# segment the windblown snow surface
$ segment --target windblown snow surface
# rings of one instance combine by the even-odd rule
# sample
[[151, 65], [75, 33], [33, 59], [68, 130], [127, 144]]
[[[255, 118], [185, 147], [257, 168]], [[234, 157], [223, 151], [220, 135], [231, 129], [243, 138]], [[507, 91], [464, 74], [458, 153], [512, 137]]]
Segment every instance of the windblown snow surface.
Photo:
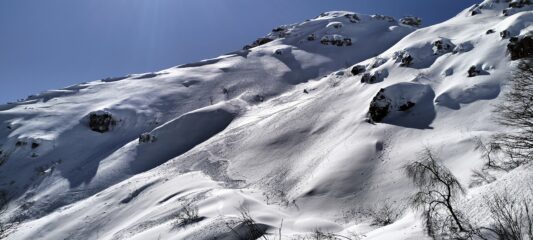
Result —
[[[231, 225], [244, 207], [267, 232], [267, 237], [289, 239], [305, 236], [316, 229], [348, 236], [356, 234], [365, 239], [427, 239], [419, 216], [407, 208], [399, 221], [385, 227], [372, 226], [358, 211], [384, 201], [402, 205], [414, 190], [401, 167], [416, 158], [416, 153], [426, 147], [431, 147], [464, 185], [468, 185], [472, 170], [480, 168], [483, 163], [474, 141], [506, 130], [494, 122], [494, 108], [507, 88], [508, 79], [516, 62], [511, 61], [506, 51], [509, 40], [501, 38], [499, 33], [507, 29], [511, 36], [523, 35], [532, 30], [533, 14], [530, 6], [515, 10], [507, 16], [500, 14], [509, 3], [488, 0], [462, 12], [446, 22], [420, 29], [400, 24], [396, 20], [380, 15], [369, 16], [347, 12], [329, 12], [299, 24], [282, 26], [266, 36], [268, 43], [197, 63], [182, 65], [155, 73], [137, 74], [85, 83], [28, 97], [25, 101], [0, 106], [0, 161], [0, 188], [11, 197], [4, 219], [15, 217], [20, 224], [7, 239], [234, 239], [239, 226]], [[467, 213], [486, 222], [479, 201], [485, 194], [506, 188], [513, 192], [533, 182], [532, 170], [519, 168], [490, 184], [470, 188], [462, 205]], [[368, 111], [372, 100], [381, 88], [395, 109], [409, 101], [416, 104], [406, 111], [393, 111], [379, 123], [368, 123]], [[200, 222], [183, 227], [177, 226], [175, 217], [184, 202], [192, 202], [199, 207]], [[113, 121], [108, 132], [91, 131], [91, 114], [112, 116]], [[360, 65], [378, 78], [372, 83], [361, 83], [362, 74], [353, 75], [350, 70], [353, 65]], [[413, 57], [410, 66], [399, 66], [405, 53]], [[474, 65], [481, 71], [476, 77], [467, 77], [467, 72]], [[442, 49], [433, 47], [438, 40], [448, 46]], [[139, 142], [140, 134], [150, 137]], [[495, 34], [485, 34], [491, 28]], [[472, 16], [473, 10], [482, 12]]]

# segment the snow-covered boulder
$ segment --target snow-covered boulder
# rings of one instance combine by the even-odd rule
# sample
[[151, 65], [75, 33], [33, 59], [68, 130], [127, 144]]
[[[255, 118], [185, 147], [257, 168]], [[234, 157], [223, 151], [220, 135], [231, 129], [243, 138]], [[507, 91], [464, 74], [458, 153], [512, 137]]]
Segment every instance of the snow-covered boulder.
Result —
[[435, 55], [440, 55], [451, 52], [455, 47], [455, 46], [450, 39], [444, 38], [438, 38], [440, 39], [436, 40], [432, 43], [433, 47], [434, 48], [432, 48]]
[[425, 128], [429, 126], [435, 117], [435, 111], [433, 101], [435, 94], [431, 87], [427, 85], [415, 83], [398, 83], [379, 90], [379, 91], [371, 101], [368, 113], [369, 119], [372, 122], [381, 122], [408, 127], [419, 128]]
[[371, 84], [383, 81], [388, 75], [388, 71], [385, 69], [381, 70], [378, 70], [371, 73], [364, 73], [360, 81], [362, 83], [367, 83]]
[[366, 67], [362, 65], [357, 65], [353, 66], [350, 72], [353, 74], [351, 75], [358, 75], [365, 72], [366, 71]]
[[335, 34], [331, 35], [326, 35], [321, 38], [320, 43], [326, 45], [345, 46], [351, 46], [352, 44], [352, 39], [348, 37], [343, 36], [338, 34]]

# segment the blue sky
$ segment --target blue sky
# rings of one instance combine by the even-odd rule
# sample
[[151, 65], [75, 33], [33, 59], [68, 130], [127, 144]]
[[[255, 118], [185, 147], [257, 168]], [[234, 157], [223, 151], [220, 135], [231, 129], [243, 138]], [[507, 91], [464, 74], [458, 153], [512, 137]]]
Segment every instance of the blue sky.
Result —
[[155, 71], [181, 64], [217, 56], [237, 49], [270, 31], [273, 27], [283, 24], [299, 22], [329, 10], [347, 10], [367, 14], [380, 13], [398, 18], [408, 14], [422, 17], [426, 26], [443, 21], [481, 0], [428, 0], [271, 0], [267, 1], [249, 0], [46, 0], [0, 0], [0, 103], [16, 100], [44, 90], [59, 88], [77, 83], [133, 73]]

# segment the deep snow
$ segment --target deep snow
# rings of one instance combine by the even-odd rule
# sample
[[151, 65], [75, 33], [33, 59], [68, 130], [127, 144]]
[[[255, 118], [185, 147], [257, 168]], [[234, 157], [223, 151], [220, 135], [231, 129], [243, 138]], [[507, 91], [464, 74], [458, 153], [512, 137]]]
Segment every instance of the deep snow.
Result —
[[[368, 225], [370, 221], [356, 212], [386, 199], [402, 205], [413, 190], [400, 167], [417, 157], [415, 153], [427, 146], [431, 147], [464, 185], [468, 185], [472, 171], [483, 164], [480, 153], [475, 151], [475, 139], [507, 130], [495, 123], [493, 110], [507, 87], [507, 80], [514, 65], [506, 51], [507, 40], [498, 34], [506, 29], [513, 36], [523, 35], [532, 30], [533, 14], [531, 5], [502, 15], [508, 3], [488, 0], [465, 10], [446, 22], [418, 30], [380, 15], [369, 16], [347, 12], [329, 12], [302, 23], [282, 26], [265, 37], [273, 40], [263, 45], [196, 63], [182, 65], [155, 73], [137, 74], [91, 82], [45, 92], [20, 102], [0, 106], [0, 157], [6, 161], [0, 166], [0, 187], [12, 197], [6, 217], [16, 217], [21, 222], [8, 239], [211, 239], [216, 236], [228, 239], [235, 237], [225, 223], [239, 218], [239, 208], [246, 207], [257, 222], [270, 226], [271, 239], [279, 233], [277, 229], [283, 220], [282, 235], [287, 239], [319, 229], [348, 236], [355, 233], [366, 239], [424, 239], [424, 230], [416, 214], [409, 210], [394, 224], [381, 228]], [[491, 184], [470, 189], [464, 205], [483, 222], [478, 199], [495, 189], [509, 188], [514, 191], [531, 181], [531, 171], [521, 168]], [[199, 214], [206, 219], [186, 227], [176, 228], [174, 216], [185, 201], [192, 201], [199, 206]], [[382, 88], [390, 106], [388, 115], [380, 122], [368, 121], [368, 111], [373, 99]], [[104, 111], [112, 115], [116, 122], [108, 133], [92, 132], [88, 126], [90, 112]], [[355, 65], [364, 66], [367, 73], [380, 76], [376, 82], [361, 82], [362, 74], [352, 75], [350, 68]], [[468, 70], [473, 66], [480, 69], [478, 76], [468, 77]], [[142, 143], [138, 138], [142, 134], [153, 138]], [[408, 101], [415, 104], [407, 109], [402, 108]], [[407, 65], [404, 59], [408, 54], [412, 59]], [[492, 28], [496, 33], [486, 34]]]

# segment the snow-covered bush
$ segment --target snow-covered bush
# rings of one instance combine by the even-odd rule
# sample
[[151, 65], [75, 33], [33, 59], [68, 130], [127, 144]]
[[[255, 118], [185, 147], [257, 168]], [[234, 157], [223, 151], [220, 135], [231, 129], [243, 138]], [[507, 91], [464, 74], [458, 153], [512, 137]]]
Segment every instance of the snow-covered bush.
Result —
[[407, 16], [405, 17], [400, 19], [400, 23], [406, 25], [417, 27], [421, 26], [422, 22], [422, 19], [418, 17], [411, 16]]

